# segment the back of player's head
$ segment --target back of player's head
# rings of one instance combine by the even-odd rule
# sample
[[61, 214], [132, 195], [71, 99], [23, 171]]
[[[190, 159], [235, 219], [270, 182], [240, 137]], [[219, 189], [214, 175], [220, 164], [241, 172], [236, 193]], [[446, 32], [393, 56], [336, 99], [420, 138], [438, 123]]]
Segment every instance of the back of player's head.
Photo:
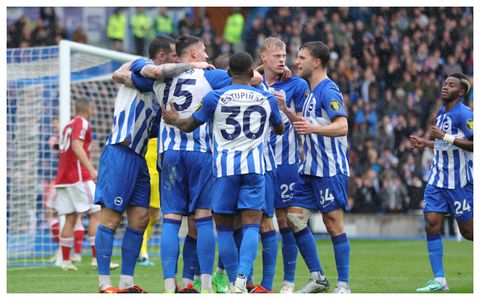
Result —
[[277, 49], [284, 50], [286, 49], [286, 45], [283, 41], [278, 38], [272, 37], [270, 37], [265, 39], [260, 48], [260, 53], [262, 53], [264, 52], [268, 49]]
[[447, 76], [456, 78], [460, 80], [461, 87], [463, 88], [465, 92], [464, 97], [467, 97], [468, 93], [469, 94], [471, 87], [471, 85], [468, 76], [464, 75], [466, 74], [458, 73], [454, 73]]
[[218, 56], [213, 63], [216, 69], [228, 70], [229, 66], [229, 62], [230, 58], [228, 54], [222, 54]]
[[171, 52], [171, 48], [170, 45], [175, 44], [175, 40], [172, 38], [168, 36], [164, 35], [160, 35], [156, 37], [150, 42], [148, 51], [150, 59], [154, 60], [156, 56], [159, 52], [163, 52], [167, 54]]
[[237, 75], [241, 75], [239, 76], [245, 75], [249, 76], [253, 75], [252, 69], [253, 63], [253, 59], [251, 55], [249, 53], [245, 52], [240, 52], [231, 56], [229, 62], [229, 72], [232, 76]]
[[186, 49], [195, 44], [199, 43], [203, 43], [203, 40], [197, 37], [191, 35], [185, 34], [184, 34], [177, 38], [176, 43], [176, 48], [177, 56], [182, 56], [184, 53]]
[[311, 42], [307, 42], [303, 44], [300, 48], [301, 49], [308, 49], [311, 55], [316, 59], [320, 59], [322, 67], [324, 68], [327, 66], [330, 56], [330, 54], [328, 46], [324, 43], [320, 41], [313, 41]]
[[89, 98], [85, 97], [81, 97], [75, 100], [75, 110], [76, 114], [82, 113], [84, 112], [88, 112], [92, 104], [92, 102]]

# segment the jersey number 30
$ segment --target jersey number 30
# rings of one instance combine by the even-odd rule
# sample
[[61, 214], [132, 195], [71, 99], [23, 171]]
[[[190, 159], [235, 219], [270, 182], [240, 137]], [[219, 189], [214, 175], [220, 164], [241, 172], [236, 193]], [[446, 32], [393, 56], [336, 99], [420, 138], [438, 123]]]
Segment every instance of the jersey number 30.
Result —
[[[242, 125], [237, 121], [236, 117], [240, 114], [241, 110], [240, 106], [222, 106], [221, 111], [223, 113], [227, 113], [231, 114], [226, 118], [226, 124], [234, 126], [233, 132], [229, 132], [223, 128], [221, 131], [222, 136], [227, 140], [233, 140], [237, 138], [243, 130], [246, 137], [253, 140], [259, 138], [262, 134], [264, 130], [266, 118], [266, 110], [262, 106], [256, 105], [248, 106], [243, 115]], [[259, 113], [261, 118], [260, 119], [260, 127], [256, 132], [252, 132], [250, 126], [251, 116], [253, 112]]]

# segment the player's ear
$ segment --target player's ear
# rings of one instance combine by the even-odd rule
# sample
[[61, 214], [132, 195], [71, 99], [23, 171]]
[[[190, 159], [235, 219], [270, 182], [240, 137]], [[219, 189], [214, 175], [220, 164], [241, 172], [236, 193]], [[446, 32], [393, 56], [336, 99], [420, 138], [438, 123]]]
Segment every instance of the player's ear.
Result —
[[254, 76], [254, 71], [251, 67], [249, 71], [250, 78], [253, 78]]
[[232, 77], [232, 75], [230, 70], [229, 68], [227, 72], [230, 77]]

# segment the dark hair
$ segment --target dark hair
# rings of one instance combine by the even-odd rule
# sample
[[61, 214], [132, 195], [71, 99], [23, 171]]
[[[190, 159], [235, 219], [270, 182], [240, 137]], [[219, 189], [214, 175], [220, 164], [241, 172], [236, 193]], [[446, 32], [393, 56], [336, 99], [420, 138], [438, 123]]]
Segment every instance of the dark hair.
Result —
[[247, 75], [249, 74], [253, 64], [253, 59], [251, 55], [249, 53], [245, 52], [240, 52], [231, 56], [230, 60], [229, 61], [229, 70], [232, 75]]
[[308, 49], [313, 57], [317, 59], [320, 59], [322, 67], [324, 68], [327, 66], [330, 56], [330, 54], [329, 49], [327, 45], [320, 41], [313, 41], [311, 42], [307, 42], [303, 44], [300, 48], [301, 49]]
[[460, 80], [461, 87], [464, 89], [465, 93], [463, 97], [467, 98], [471, 88], [471, 85], [468, 76], [464, 75], [466, 74], [458, 73], [454, 73], [447, 76], [456, 78]]
[[191, 35], [185, 34], [184, 34], [177, 38], [176, 43], [176, 48], [177, 56], [181, 56], [183, 51], [187, 48], [194, 44], [199, 43], [203, 43], [203, 40], [197, 37]]
[[170, 44], [175, 44], [175, 40], [172, 38], [168, 36], [164, 35], [159, 35], [152, 40], [149, 45], [148, 54], [149, 52], [149, 58], [153, 60], [155, 57], [159, 52], [170, 53], [171, 51]]

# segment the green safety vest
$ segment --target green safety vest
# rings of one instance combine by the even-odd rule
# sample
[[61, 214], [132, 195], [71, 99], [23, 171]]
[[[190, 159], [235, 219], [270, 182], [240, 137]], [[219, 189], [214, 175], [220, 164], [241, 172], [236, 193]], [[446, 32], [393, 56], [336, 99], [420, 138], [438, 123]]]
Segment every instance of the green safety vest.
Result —
[[158, 16], [156, 20], [156, 31], [169, 34], [173, 32], [173, 22], [171, 17], [167, 16]]
[[143, 14], [135, 14], [132, 16], [131, 23], [133, 34], [136, 37], [140, 38], [144, 38], [148, 35], [151, 25], [151, 18], [146, 15], [142, 13]]
[[107, 27], [107, 37], [111, 39], [115, 39], [124, 40], [126, 35], [126, 28], [127, 20], [125, 16], [123, 15], [118, 15], [114, 14], [109, 17]]
[[230, 43], [235, 44], [240, 41], [242, 32], [243, 30], [244, 22], [244, 18], [239, 12], [228, 17], [226, 23], [224, 30], [224, 38]]

